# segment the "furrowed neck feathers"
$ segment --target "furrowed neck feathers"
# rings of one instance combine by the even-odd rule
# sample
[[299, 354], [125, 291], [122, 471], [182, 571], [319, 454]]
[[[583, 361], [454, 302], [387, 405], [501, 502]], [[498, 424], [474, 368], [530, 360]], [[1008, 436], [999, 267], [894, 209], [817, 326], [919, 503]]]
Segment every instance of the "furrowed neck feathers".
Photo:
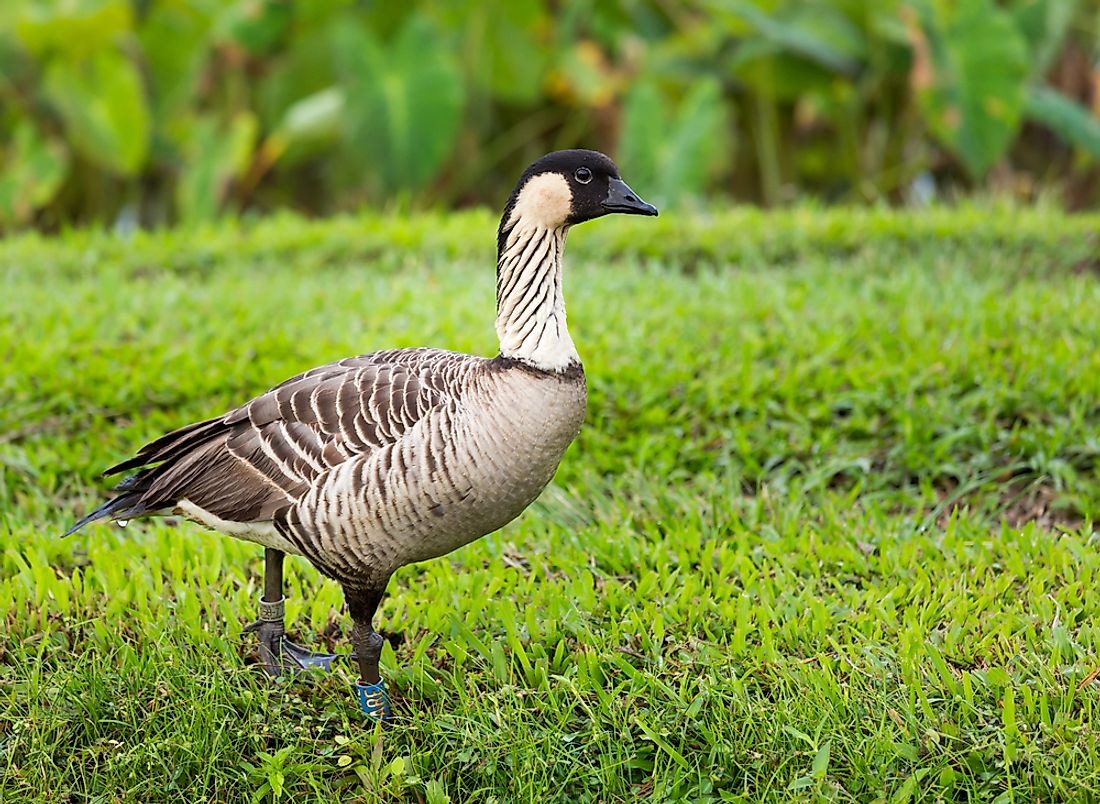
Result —
[[522, 195], [518, 202], [507, 209], [498, 234], [497, 305], [496, 329], [500, 342], [500, 354], [544, 371], [563, 372], [580, 364], [580, 359], [567, 328], [562, 279], [563, 252], [568, 226], [546, 215], [525, 214]]

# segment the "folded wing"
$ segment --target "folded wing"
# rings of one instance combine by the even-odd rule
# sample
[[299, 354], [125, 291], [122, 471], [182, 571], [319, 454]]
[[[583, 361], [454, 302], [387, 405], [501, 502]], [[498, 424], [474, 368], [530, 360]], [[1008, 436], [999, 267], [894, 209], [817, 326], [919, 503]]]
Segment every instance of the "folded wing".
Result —
[[296, 376], [227, 414], [180, 428], [144, 446], [134, 457], [109, 468], [104, 475], [139, 469], [116, 488], [118, 495], [76, 524], [70, 533], [92, 520], [107, 517], [122, 519], [172, 511], [182, 499], [226, 521], [241, 523], [268, 521], [300, 499], [323, 473], [354, 456], [363, 455], [395, 441], [430, 410], [447, 400], [450, 395], [448, 379], [462, 356], [436, 350], [416, 349], [382, 352], [346, 359]]

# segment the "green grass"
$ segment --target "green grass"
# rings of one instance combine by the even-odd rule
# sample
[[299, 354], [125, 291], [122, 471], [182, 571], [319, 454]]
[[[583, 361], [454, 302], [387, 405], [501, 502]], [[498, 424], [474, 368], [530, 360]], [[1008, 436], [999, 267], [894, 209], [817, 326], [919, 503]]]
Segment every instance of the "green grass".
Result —
[[[88, 232], [7, 241], [0, 252], [0, 511], [0, 591], [5, 631], [0, 647], [0, 801], [440, 801], [1079, 800], [1100, 796], [1097, 686], [1089, 683], [1100, 662], [1100, 562], [1093, 525], [1100, 513], [1100, 285], [1096, 273], [1100, 218], [969, 206], [916, 213], [798, 210], [599, 221], [571, 234], [566, 279], [572, 329], [590, 377], [588, 423], [546, 494], [516, 523], [445, 558], [399, 571], [379, 615], [390, 642], [382, 662], [401, 721], [383, 732], [363, 723], [350, 693], [351, 668], [329, 677], [270, 685], [244, 664], [260, 578], [259, 548], [185, 524], [153, 522], [89, 528], [67, 541], [55, 536], [105, 493], [95, 473], [162, 431], [220, 411], [311, 365], [376, 348], [426, 344], [493, 354], [493, 218], [486, 214], [270, 221], [140, 235], [127, 241]], [[339, 588], [294, 559], [288, 616], [301, 641], [347, 648]]]

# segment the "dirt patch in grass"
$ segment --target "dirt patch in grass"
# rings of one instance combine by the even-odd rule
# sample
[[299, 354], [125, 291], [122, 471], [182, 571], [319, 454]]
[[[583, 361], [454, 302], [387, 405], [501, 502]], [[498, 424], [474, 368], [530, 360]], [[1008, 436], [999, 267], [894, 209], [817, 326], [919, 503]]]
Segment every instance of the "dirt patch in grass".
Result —
[[1046, 530], [1068, 529], [1073, 530], [1079, 529], [1084, 521], [1077, 510], [1060, 498], [1056, 489], [1049, 483], [1011, 483], [1006, 486], [1001, 496], [1003, 507], [1002, 517], [1010, 527], [1018, 529], [1029, 523], [1033, 523]]
[[1003, 520], [1010, 528], [1019, 529], [1032, 522], [1044, 530], [1078, 530], [1085, 521], [1079, 510], [1058, 491], [1048, 480], [1023, 477], [1018, 477], [1006, 481], [993, 488], [987, 486], [959, 496], [957, 487], [942, 487], [937, 491], [941, 502], [935, 520], [940, 527], [946, 527], [954, 515], [960, 511], [987, 510], [996, 520]]

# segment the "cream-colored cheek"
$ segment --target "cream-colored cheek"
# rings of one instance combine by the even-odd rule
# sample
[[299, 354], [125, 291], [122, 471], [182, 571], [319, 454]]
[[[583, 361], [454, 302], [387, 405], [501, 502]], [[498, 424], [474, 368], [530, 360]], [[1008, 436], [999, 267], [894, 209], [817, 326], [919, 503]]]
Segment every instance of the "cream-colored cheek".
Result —
[[564, 177], [556, 173], [546, 173], [530, 178], [520, 192], [510, 218], [511, 225], [520, 220], [548, 229], [555, 229], [564, 225], [572, 207], [572, 193], [568, 183]]

